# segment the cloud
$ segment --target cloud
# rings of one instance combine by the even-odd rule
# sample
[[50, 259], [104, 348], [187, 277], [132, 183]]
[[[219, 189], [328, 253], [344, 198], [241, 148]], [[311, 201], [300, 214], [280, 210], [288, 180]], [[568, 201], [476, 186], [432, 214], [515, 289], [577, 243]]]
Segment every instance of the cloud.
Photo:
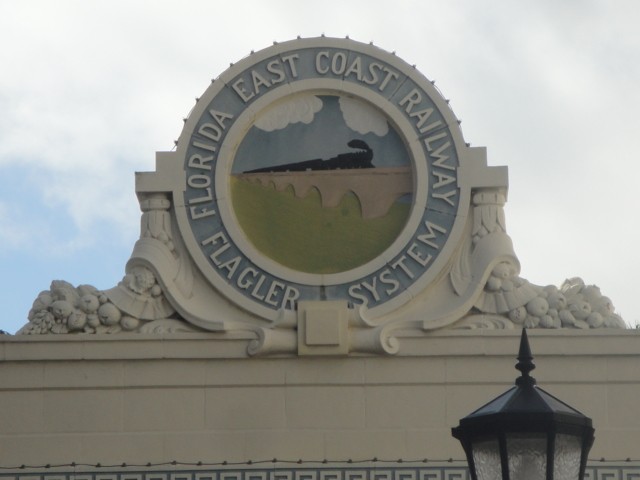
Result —
[[260, 129], [269, 132], [283, 129], [291, 124], [298, 123], [310, 124], [313, 120], [315, 114], [321, 110], [323, 105], [321, 100], [317, 97], [313, 95], [297, 95], [288, 98], [265, 111], [255, 122], [255, 126]]
[[31, 239], [33, 232], [28, 231], [25, 227], [24, 223], [10, 214], [10, 209], [9, 204], [0, 201], [0, 245], [5, 250], [9, 249], [12, 250], [24, 245], [27, 241]]
[[[450, 100], [467, 142], [488, 148], [488, 164], [509, 166], [508, 230], [523, 268], [523, 276], [536, 284], [558, 283], [574, 274], [599, 285], [629, 322], [640, 321], [634, 282], [640, 263], [634, 242], [640, 235], [640, 217], [635, 212], [640, 164], [634, 140], [640, 130], [640, 71], [636, 0], [601, 2], [472, 2], [396, 2], [393, 15], [407, 28], [391, 30], [383, 2], [326, 0], [321, 9], [304, 6], [292, 8], [289, 0], [248, 1], [241, 32], [235, 22], [218, 22], [212, 31], [211, 19], [234, 18], [238, 6], [193, 0], [186, 9], [182, 3], [158, 1], [151, 10], [146, 2], [32, 1], [0, 3], [0, 64], [7, 65], [0, 78], [0, 241], [5, 256], [0, 266], [9, 284], [0, 295], [5, 311], [0, 329], [16, 330], [6, 322], [24, 318], [29, 306], [17, 300], [16, 291], [45, 287], [53, 277], [94, 283], [86, 272], [72, 273], [86, 263], [98, 283], [108, 288], [113, 280], [103, 273], [114, 268], [119, 276], [138, 232], [139, 209], [134, 193], [133, 172], [154, 170], [154, 151], [170, 149], [195, 98], [231, 63], [278, 40], [325, 35], [346, 36], [393, 51], [433, 81]], [[353, 119], [347, 101], [341, 103], [345, 118], [356, 131], [374, 131], [381, 114], [364, 115], [360, 104]], [[41, 281], [43, 258], [56, 259], [72, 254], [74, 261], [59, 261]], [[427, 43], [418, 20], [431, 17]], [[114, 262], [108, 254], [124, 244], [121, 262]], [[24, 281], [18, 285], [13, 276], [21, 275]]]
[[339, 103], [345, 122], [349, 128], [361, 134], [373, 133], [381, 137], [387, 134], [389, 128], [385, 117], [376, 109], [361, 101], [348, 97], [340, 97]]

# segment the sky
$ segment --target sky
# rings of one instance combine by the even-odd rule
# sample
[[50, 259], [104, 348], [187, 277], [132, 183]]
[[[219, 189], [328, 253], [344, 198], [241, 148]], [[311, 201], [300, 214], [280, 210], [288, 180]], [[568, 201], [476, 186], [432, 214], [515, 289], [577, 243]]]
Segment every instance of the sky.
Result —
[[25, 324], [32, 301], [56, 279], [108, 289], [119, 282], [139, 231], [140, 213], [134, 190], [134, 172], [155, 170], [155, 152], [171, 150], [197, 97], [232, 63], [277, 41], [323, 35], [369, 42], [396, 54], [436, 83], [460, 121], [466, 142], [487, 148], [489, 164], [509, 167], [509, 196], [506, 208], [507, 230], [521, 264], [521, 276], [536, 285], [560, 285], [567, 278], [579, 276], [588, 284], [598, 285], [628, 325], [640, 324], [640, 304], [635, 276], [640, 272], [638, 194], [640, 167], [636, 139], [640, 131], [640, 1], [631, 0], [538, 0], [534, 2], [503, 0], [397, 0], [393, 2], [375, 0], [304, 2], [298, 0], [192, 1], [68, 1], [0, 0], [0, 329], [12, 334]]

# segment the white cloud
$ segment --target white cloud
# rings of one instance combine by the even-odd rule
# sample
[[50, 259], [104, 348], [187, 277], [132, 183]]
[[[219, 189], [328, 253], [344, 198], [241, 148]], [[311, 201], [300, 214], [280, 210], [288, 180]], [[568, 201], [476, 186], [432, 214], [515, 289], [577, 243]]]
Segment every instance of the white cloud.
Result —
[[[460, 119], [466, 140], [488, 148], [488, 164], [509, 166], [510, 184], [506, 223], [523, 267], [523, 276], [537, 283], [560, 283], [566, 277], [580, 275], [589, 283], [597, 283], [629, 322], [640, 321], [640, 311], [633, 286], [640, 264], [633, 241], [640, 236], [640, 217], [635, 211], [640, 166], [635, 139], [640, 129], [640, 37], [637, 33], [638, 5], [634, 0], [611, 2], [516, 2], [463, 0], [456, 2], [395, 2], [393, 19], [383, 2], [326, 0], [321, 7], [282, 0], [268, 2], [249, 0], [240, 13], [236, 5], [204, 1], [174, 2], [113, 1], [107, 2], [28, 0], [0, 3], [0, 64], [4, 67], [0, 76], [0, 180], [24, 178], [19, 189], [0, 184], [0, 242], [21, 260], [21, 274], [36, 276], [42, 267], [30, 255], [95, 248], [93, 269], [98, 273], [114, 268], [101, 262], [110, 239], [132, 243], [137, 235], [139, 212], [133, 185], [134, 171], [154, 170], [154, 151], [170, 149], [194, 100], [230, 63], [272, 43], [302, 36], [345, 36], [379, 45], [413, 64], [440, 87]], [[14, 301], [11, 288], [1, 294], [0, 303], [14, 307], [4, 317], [22, 320], [29, 308]], [[0, 328], [13, 331], [17, 328], [0, 324]]]
[[291, 124], [299, 123], [310, 124], [313, 120], [315, 114], [321, 110], [323, 105], [321, 100], [314, 95], [309, 95], [303, 94], [291, 96], [262, 112], [256, 121], [255, 126], [260, 129], [269, 132], [282, 129]]
[[387, 134], [389, 129], [386, 119], [377, 109], [363, 102], [350, 97], [341, 96], [339, 100], [340, 106], [345, 122], [349, 128], [361, 134], [373, 133], [381, 137]]

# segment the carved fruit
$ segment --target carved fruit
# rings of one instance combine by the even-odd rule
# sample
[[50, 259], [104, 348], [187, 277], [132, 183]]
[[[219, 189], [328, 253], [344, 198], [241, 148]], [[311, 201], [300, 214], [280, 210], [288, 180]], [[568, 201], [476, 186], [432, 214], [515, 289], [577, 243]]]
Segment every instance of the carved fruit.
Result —
[[92, 313], [98, 310], [100, 303], [97, 296], [90, 294], [86, 294], [81, 297], [80, 302], [80, 308], [86, 313]]
[[511, 276], [511, 270], [510, 266], [506, 263], [501, 263], [497, 265], [496, 265], [492, 271], [492, 275], [493, 275], [499, 278], [505, 279]]
[[85, 314], [77, 311], [68, 316], [67, 324], [69, 331], [80, 330], [84, 329], [87, 322], [87, 318]]
[[594, 285], [587, 285], [581, 290], [581, 294], [583, 295], [585, 299], [591, 303], [601, 298], [602, 296], [600, 289]]
[[510, 280], [509, 279], [505, 279], [501, 281], [502, 285], [501, 286], [503, 291], [508, 292], [513, 291], [514, 287], [514, 283]]
[[540, 318], [538, 317], [527, 316], [524, 323], [524, 327], [529, 328], [535, 328], [539, 325], [540, 321]]
[[565, 309], [567, 306], [567, 301], [565, 296], [561, 293], [556, 290], [556, 291], [548, 293], [547, 300], [549, 307], [555, 309], [559, 311]]
[[121, 313], [117, 307], [111, 303], [104, 303], [98, 310], [98, 316], [102, 324], [109, 326], [114, 325], [118, 323], [121, 317]]
[[570, 304], [569, 309], [575, 318], [580, 320], [584, 320], [588, 317], [591, 312], [591, 307], [589, 303], [585, 301], [581, 300]]
[[132, 271], [125, 276], [125, 282], [130, 289], [137, 293], [142, 293], [148, 291], [155, 283], [155, 275], [148, 269], [141, 266], [135, 266], [130, 270]]
[[53, 299], [50, 294], [46, 293], [41, 293], [34, 301], [32, 307], [35, 310], [40, 310], [48, 308], [53, 302]]
[[572, 313], [568, 310], [564, 309], [559, 312], [559, 316], [561, 321], [562, 326], [569, 327], [574, 327], [576, 323], [576, 320]]
[[500, 290], [502, 284], [502, 280], [494, 276], [490, 276], [487, 282], [487, 289], [492, 291], [496, 291]]
[[558, 318], [558, 323], [557, 327], [556, 324], [555, 320], [552, 316], [547, 314], [548, 315], [543, 315], [540, 319], [540, 326], [544, 328], [555, 328], [559, 327], [559, 320]]
[[597, 328], [601, 327], [604, 323], [604, 318], [600, 313], [596, 312], [591, 312], [593, 313], [590, 313], [586, 320], [588, 324], [591, 328]]
[[607, 296], [602, 296], [596, 303], [597, 307], [597, 311], [606, 316], [614, 313], [615, 309], [610, 298], [606, 297]]
[[611, 315], [606, 316], [604, 321], [605, 327], [612, 328], [626, 328], [625, 323], [622, 319], [621, 317], [616, 314], [611, 314]]
[[53, 314], [56, 319], [63, 319], [68, 317], [73, 311], [73, 307], [68, 301], [64, 300], [58, 300], [53, 302], [51, 306], [51, 310]]
[[55, 322], [55, 320], [52, 313], [48, 311], [40, 311], [34, 316], [33, 323], [39, 325], [39, 324], [48, 326], [47, 328]]
[[89, 326], [94, 328], [100, 325], [100, 320], [97, 314], [96, 313], [92, 313], [87, 315], [87, 323]]
[[56, 324], [51, 327], [50, 331], [55, 334], [61, 334], [68, 333], [68, 329], [66, 325], [60, 324]]
[[527, 311], [525, 307], [521, 306], [509, 311], [509, 316], [510, 320], [514, 322], [515, 324], [522, 325], [524, 322], [527, 316]]
[[121, 327], [125, 330], [130, 331], [134, 330], [138, 327], [140, 322], [139, 319], [129, 316], [123, 316], [120, 322]]
[[548, 301], [541, 297], [536, 297], [529, 301], [526, 306], [527, 312], [531, 315], [536, 317], [540, 317], [548, 313], [549, 306]]

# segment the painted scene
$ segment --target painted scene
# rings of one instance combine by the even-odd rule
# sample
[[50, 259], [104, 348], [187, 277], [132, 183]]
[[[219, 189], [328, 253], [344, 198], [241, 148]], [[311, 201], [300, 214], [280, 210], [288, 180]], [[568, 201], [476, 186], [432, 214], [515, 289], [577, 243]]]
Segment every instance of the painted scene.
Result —
[[410, 214], [414, 185], [410, 157], [401, 138], [381, 111], [356, 98], [333, 95], [298, 94], [290, 96], [262, 111], [239, 145], [233, 163], [230, 188], [234, 213], [247, 238], [259, 252], [284, 266], [297, 271], [315, 274], [333, 274], [354, 269], [377, 257], [389, 247], [401, 232]]

